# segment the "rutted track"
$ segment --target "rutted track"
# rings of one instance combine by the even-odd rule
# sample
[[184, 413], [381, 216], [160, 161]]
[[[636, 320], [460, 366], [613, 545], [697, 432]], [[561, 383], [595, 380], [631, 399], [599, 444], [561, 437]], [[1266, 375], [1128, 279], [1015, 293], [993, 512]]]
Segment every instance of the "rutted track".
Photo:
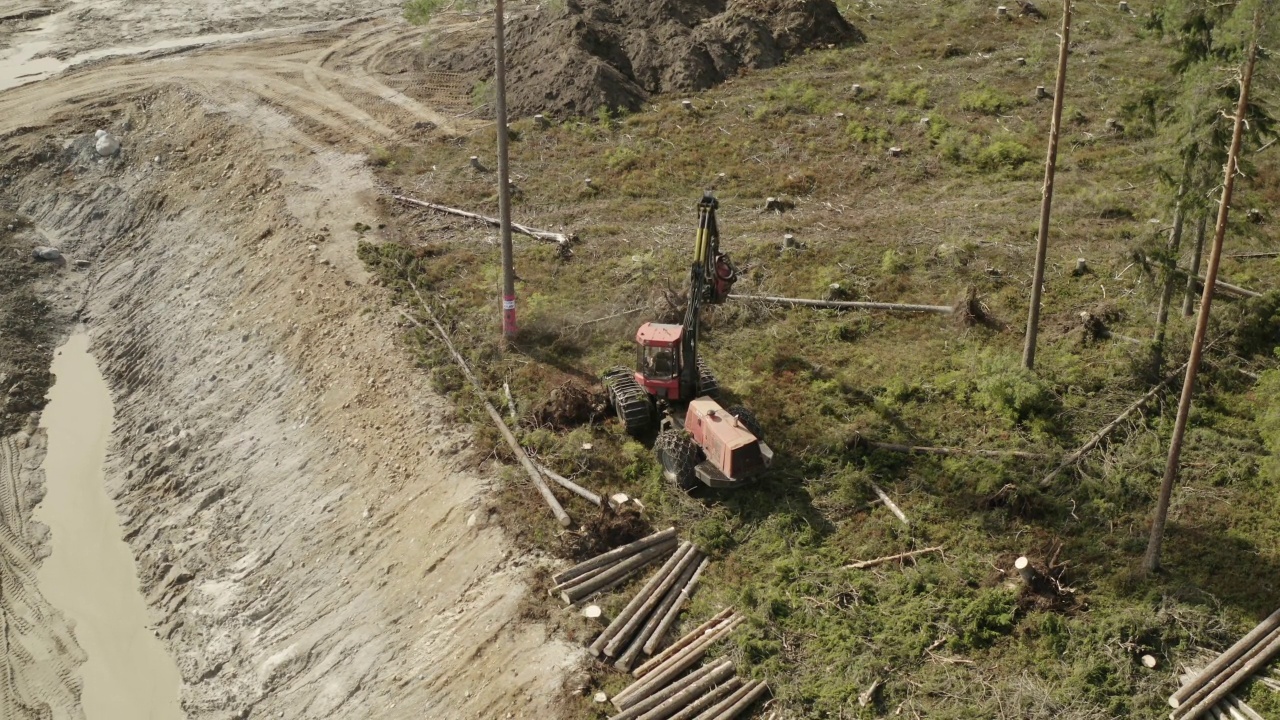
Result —
[[29, 441], [25, 433], [14, 437], [0, 438], [0, 720], [45, 720], [51, 718], [82, 718], [78, 707], [80, 688], [76, 668], [84, 659], [65, 617], [46, 602], [37, 589], [36, 574], [39, 559], [29, 523], [31, 507], [43, 482], [40, 464], [43, 458], [42, 434]]
[[[91, 105], [117, 102], [122, 96], [166, 85], [203, 88], [204, 92], [224, 98], [237, 89], [261, 98], [302, 119], [324, 126], [365, 146], [419, 137], [422, 122], [445, 133], [459, 132], [457, 121], [416, 101], [375, 78], [378, 68], [365, 65], [373, 59], [367, 40], [377, 38], [375, 46], [385, 52], [388, 45], [411, 46], [421, 41], [421, 31], [406, 31], [402, 23], [377, 19], [338, 25], [336, 30], [257, 41], [213, 46], [160, 57], [115, 59], [72, 70], [48, 81], [22, 86], [0, 95], [0, 137], [22, 128], [44, 125], [70, 104]], [[334, 65], [346, 66], [349, 73], [329, 69]], [[303, 76], [306, 82], [293, 82], [288, 76]]]

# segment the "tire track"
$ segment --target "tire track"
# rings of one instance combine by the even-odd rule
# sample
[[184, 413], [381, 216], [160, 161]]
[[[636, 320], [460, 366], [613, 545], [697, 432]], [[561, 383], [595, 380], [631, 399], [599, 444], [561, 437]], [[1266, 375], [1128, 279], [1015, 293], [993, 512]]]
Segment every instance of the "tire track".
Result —
[[[163, 86], [194, 88], [231, 85], [367, 148], [415, 134], [414, 125], [425, 120], [447, 132], [457, 132], [454, 121], [372, 77], [365, 65], [389, 44], [413, 41], [414, 33], [404, 31], [402, 23], [384, 22], [368, 27], [357, 24], [345, 25], [327, 33], [310, 33], [304, 37], [277, 37], [234, 44], [190, 48], [156, 57], [114, 59], [71, 71], [44, 81], [21, 86], [0, 94], [0, 137], [53, 122], [70, 106], [108, 106], [121, 104], [128, 95]], [[355, 33], [335, 39], [355, 28]], [[304, 83], [293, 80], [299, 73]]]
[[21, 486], [25, 456], [34, 458], [35, 454], [20, 447], [14, 436], [0, 438], [0, 650], [0, 720], [83, 720], [79, 706], [80, 684], [77, 669], [85, 658], [73, 635], [66, 619], [44, 599], [37, 584], [36, 569], [39, 563], [34, 550], [27, 541], [29, 520], [21, 503]]

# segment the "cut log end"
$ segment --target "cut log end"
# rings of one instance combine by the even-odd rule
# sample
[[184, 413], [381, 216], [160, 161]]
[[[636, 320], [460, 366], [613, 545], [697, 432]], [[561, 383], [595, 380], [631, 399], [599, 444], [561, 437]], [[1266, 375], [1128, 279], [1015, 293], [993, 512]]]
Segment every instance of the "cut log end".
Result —
[[592, 604], [585, 607], [582, 611], [583, 616], [589, 619], [596, 619], [602, 617], [602, 609], [597, 605]]
[[1148, 654], [1144, 654], [1141, 658], [1142, 665], [1149, 669], [1155, 669], [1157, 666], [1157, 659], [1152, 655]]
[[1022, 578], [1024, 582], [1029, 585], [1035, 583], [1038, 577], [1038, 573], [1031, 564], [1029, 558], [1022, 556], [1015, 561], [1014, 566]]

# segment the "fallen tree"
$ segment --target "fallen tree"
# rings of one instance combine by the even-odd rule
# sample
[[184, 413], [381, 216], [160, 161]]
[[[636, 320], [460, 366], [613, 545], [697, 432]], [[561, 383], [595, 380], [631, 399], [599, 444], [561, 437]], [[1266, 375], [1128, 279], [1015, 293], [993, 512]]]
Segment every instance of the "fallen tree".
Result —
[[[409, 280], [410, 285], [441, 339], [448, 349], [461, 370], [470, 382], [483, 402], [487, 412], [549, 507], [562, 527], [570, 527], [572, 521], [549, 488], [539, 471], [525, 453], [523, 448], [507, 426], [501, 415], [485, 397], [484, 389], [454, 345], [415, 285]], [[420, 328], [422, 324], [408, 314], [402, 311], [402, 315]]]
[[1041, 488], [1047, 487], [1063, 470], [1079, 461], [1083, 456], [1093, 449], [1115, 430], [1131, 415], [1139, 410], [1157, 394], [1160, 390], [1177, 377], [1187, 366], [1186, 362], [1141, 397], [1129, 406], [1116, 418], [1098, 431], [1085, 442], [1081, 447], [1065, 456], [1059, 465], [1042, 479], [1039, 484]]
[[[471, 219], [496, 227], [500, 226], [499, 219], [463, 210], [416, 199], [393, 193], [392, 198], [403, 203], [441, 213], [454, 215]], [[539, 240], [554, 242], [566, 247], [574, 238], [568, 234], [534, 229], [517, 223], [511, 223], [511, 230]]]
[[956, 312], [956, 308], [952, 306], [876, 302], [866, 301], [833, 301], [786, 297], [730, 294], [728, 299], [763, 302], [789, 306], [800, 306], [832, 309], [877, 310], [944, 314], [952, 314]]

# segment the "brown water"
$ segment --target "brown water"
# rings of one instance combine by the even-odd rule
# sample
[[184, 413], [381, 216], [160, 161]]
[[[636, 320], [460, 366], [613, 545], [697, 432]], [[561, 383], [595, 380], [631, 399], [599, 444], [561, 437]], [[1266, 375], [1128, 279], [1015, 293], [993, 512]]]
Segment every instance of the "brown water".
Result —
[[48, 454], [44, 464], [48, 493], [35, 512], [36, 518], [52, 529], [52, 554], [41, 566], [37, 579], [46, 598], [75, 622], [74, 634], [89, 659], [80, 669], [84, 680], [82, 699], [86, 720], [177, 720], [185, 717], [179, 706], [181, 679], [175, 664], [152, 632], [145, 602], [140, 592], [133, 555], [122, 538], [122, 530], [114, 504], [105, 491], [102, 468], [114, 415], [107, 385], [88, 349], [89, 335], [78, 330], [58, 352], [50, 368], [56, 377], [40, 422], [48, 436]]

